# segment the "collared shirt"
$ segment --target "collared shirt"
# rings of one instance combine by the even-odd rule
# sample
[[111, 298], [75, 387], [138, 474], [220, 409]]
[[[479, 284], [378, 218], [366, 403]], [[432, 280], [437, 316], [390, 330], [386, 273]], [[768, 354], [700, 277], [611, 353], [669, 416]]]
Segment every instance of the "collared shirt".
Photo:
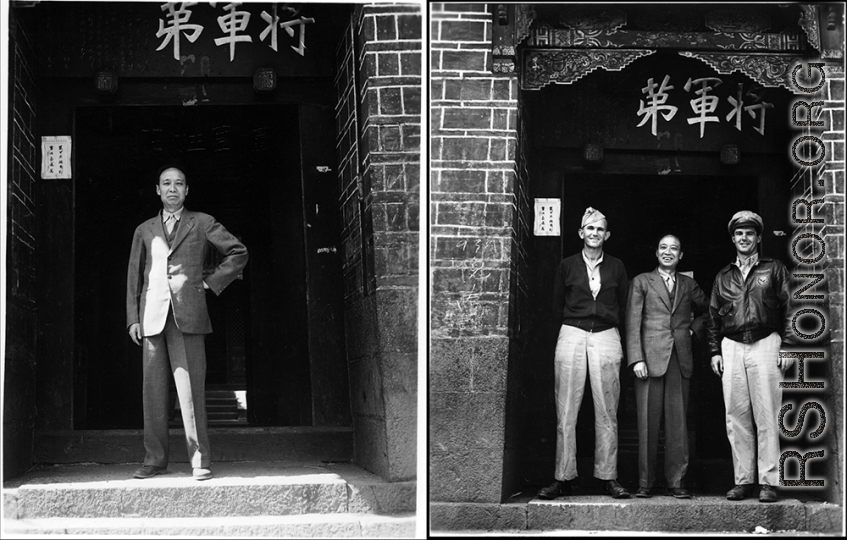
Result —
[[[185, 207], [183, 206], [175, 212], [171, 213], [163, 209], [162, 213], [163, 225], [165, 226], [165, 230], [167, 233], [167, 222], [169, 218], [173, 215], [177, 222], [173, 225], [176, 227], [181, 219], [181, 216]], [[209, 289], [209, 286], [204, 279], [202, 282], [204, 289]], [[170, 231], [173, 232], [173, 229]]]
[[174, 216], [177, 222], [181, 219], [181, 216], [185, 207], [183, 206], [175, 212], [171, 213], [163, 209], [162, 216], [163, 224], [167, 223], [171, 216]]
[[590, 261], [586, 255], [584, 249], [582, 252], [582, 256], [585, 263], [589, 280], [589, 286], [595, 301], [601, 288], [601, 281], [599, 265], [603, 262], [603, 254], [601, 253], [600, 257], [594, 262]]
[[676, 276], [675, 272], [669, 273], [664, 271], [659, 266], [658, 271], [659, 274], [665, 282], [667, 287], [668, 280], [670, 280], [670, 285], [669, 292], [675, 288]]
[[759, 256], [758, 253], [755, 253], [749, 257], [744, 259], [739, 255], [734, 263], [741, 271], [744, 280], [745, 280], [751, 269], [754, 266], [758, 263]]

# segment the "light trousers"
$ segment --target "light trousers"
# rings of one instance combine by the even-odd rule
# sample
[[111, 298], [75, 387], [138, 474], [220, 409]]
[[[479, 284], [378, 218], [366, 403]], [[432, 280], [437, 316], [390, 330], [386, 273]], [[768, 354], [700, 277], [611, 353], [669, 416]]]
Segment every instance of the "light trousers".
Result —
[[577, 475], [576, 446], [576, 422], [584, 393], [586, 374], [589, 378], [595, 411], [595, 432], [594, 477], [603, 480], [617, 479], [617, 452], [618, 446], [617, 413], [620, 391], [619, 375], [623, 354], [619, 333], [616, 327], [600, 332], [590, 332], [562, 324], [555, 351], [555, 396], [558, 416], [555, 479], [563, 481], [573, 480]]
[[143, 392], [145, 464], [166, 468], [169, 458], [168, 401], [169, 377], [173, 376], [180, 405], [189, 460], [193, 468], [210, 468], [211, 456], [206, 422], [205, 389], [206, 363], [204, 334], [185, 334], [178, 329], [173, 318], [173, 313], [170, 309], [163, 333], [143, 338]]
[[782, 398], [782, 390], [779, 385], [782, 380], [782, 373], [777, 363], [781, 341], [779, 335], [775, 332], [767, 337], [748, 345], [724, 338], [721, 343], [724, 368], [722, 383], [726, 415], [727, 435], [732, 449], [735, 484], [757, 483], [778, 486], [778, 464], [780, 451], [778, 421]]

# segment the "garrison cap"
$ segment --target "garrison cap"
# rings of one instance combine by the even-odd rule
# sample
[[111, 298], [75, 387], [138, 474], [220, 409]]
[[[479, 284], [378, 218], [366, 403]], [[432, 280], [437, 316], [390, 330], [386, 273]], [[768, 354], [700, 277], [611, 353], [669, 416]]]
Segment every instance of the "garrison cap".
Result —
[[763, 219], [757, 214], [747, 210], [743, 210], [734, 214], [728, 225], [728, 230], [730, 234], [733, 234], [734, 230], [741, 227], [751, 227], [757, 230], [757, 234], [761, 235], [763, 231]]
[[586, 225], [606, 219], [605, 215], [599, 211], [592, 208], [593, 207], [588, 207], [581, 221], [581, 228], [586, 226]]

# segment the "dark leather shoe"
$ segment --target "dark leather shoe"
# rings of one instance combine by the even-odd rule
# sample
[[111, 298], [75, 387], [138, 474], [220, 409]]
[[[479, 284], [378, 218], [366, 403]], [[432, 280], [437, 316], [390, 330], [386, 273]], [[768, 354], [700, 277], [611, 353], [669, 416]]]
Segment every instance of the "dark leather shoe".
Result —
[[775, 488], [767, 484], [762, 484], [760, 489], [759, 500], [761, 502], [775, 502], [779, 499]]
[[605, 484], [605, 489], [613, 498], [618, 499], [630, 498], [629, 492], [619, 484], [617, 480], [608, 480]]
[[639, 487], [636, 493], [636, 497], [641, 498], [650, 498], [653, 496], [652, 489], [653, 488]]
[[136, 478], [144, 479], [151, 478], [157, 475], [166, 473], [168, 467], [160, 467], [149, 465], [145, 465], [140, 468], [136, 470], [133, 476]]
[[684, 488], [668, 488], [669, 493], [674, 497], [678, 499], [690, 499], [691, 495], [690, 491]]
[[752, 484], [745, 484], [743, 485], [737, 485], [727, 492], [727, 500], [741, 500], [751, 495], [753, 487]]
[[569, 482], [556, 480], [549, 486], [543, 488], [538, 492], [537, 496], [542, 499], [549, 500], [554, 499], [560, 496], [569, 495], [571, 492], [571, 487]]

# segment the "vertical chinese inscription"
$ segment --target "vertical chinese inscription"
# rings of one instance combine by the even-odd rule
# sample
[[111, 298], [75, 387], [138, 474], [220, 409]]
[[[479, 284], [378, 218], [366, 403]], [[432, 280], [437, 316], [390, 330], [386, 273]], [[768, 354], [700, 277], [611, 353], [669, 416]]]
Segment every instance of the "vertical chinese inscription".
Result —
[[42, 138], [42, 154], [41, 179], [71, 179], [71, 174], [70, 160], [71, 152], [71, 136], [46, 136]]

